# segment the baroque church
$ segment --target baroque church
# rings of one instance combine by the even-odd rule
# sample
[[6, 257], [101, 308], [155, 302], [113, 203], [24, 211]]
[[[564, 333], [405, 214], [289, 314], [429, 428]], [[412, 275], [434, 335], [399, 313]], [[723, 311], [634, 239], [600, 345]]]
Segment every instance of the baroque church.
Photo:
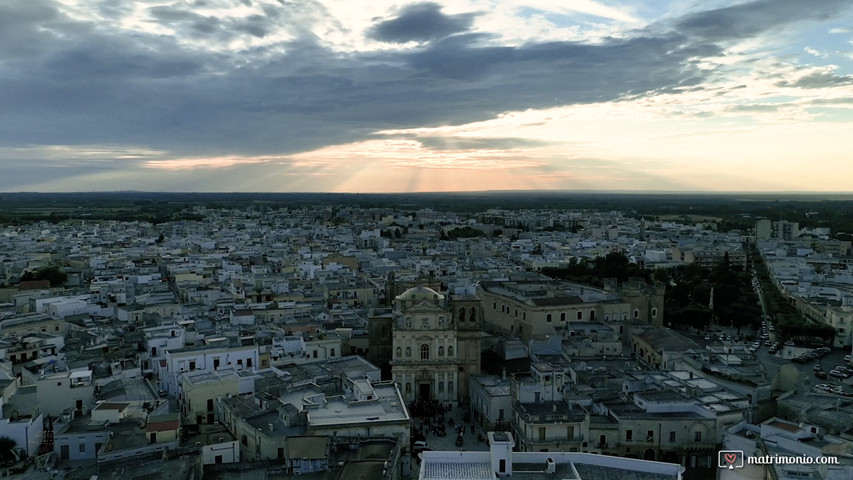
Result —
[[470, 376], [480, 373], [480, 354], [481, 320], [480, 302], [474, 286], [457, 288], [449, 298], [427, 287], [419, 286], [407, 290], [395, 298], [392, 331], [392, 379], [398, 384], [404, 399], [408, 402], [416, 400], [434, 400], [444, 403], [465, 404], [468, 398], [468, 383]]

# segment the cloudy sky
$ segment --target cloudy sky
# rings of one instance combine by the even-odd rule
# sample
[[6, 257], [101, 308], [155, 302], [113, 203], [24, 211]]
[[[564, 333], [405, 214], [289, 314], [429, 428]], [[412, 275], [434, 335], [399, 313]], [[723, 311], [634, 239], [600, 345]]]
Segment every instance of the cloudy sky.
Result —
[[96, 190], [386, 192], [490, 190], [850, 191], [853, 174], [853, 3], [849, 0], [539, 0], [469, 0], [411, 3], [387, 0], [3, 0], [0, 4], [0, 191], [91, 191]]

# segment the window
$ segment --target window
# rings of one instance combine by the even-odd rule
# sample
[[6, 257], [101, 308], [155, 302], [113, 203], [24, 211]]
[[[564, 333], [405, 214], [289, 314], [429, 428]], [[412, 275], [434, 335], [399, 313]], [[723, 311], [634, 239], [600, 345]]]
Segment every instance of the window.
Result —
[[539, 441], [545, 441], [546, 439], [546, 428], [544, 427], [539, 427]]
[[411, 387], [412, 387], [410, 382], [407, 382], [405, 386], [405, 390], [407, 394], [410, 394], [412, 389]]
[[313, 350], [312, 355], [313, 353], [313, 358], [318, 358], [318, 352], [317, 350]]
[[420, 356], [421, 360], [428, 360], [429, 358], [429, 345], [425, 344], [422, 344], [420, 348]]
[[216, 370], [219, 368], [220, 364], [220, 359], [218, 358], [214, 358], [213, 363], [214, 370]]
[[647, 441], [649, 442], [653, 442], [654, 440], [654, 431], [652, 430], [648, 430], [647, 433]]
[[[496, 310], [496, 302], [493, 302], [493, 310]], [[460, 309], [463, 311], [464, 312], [464, 309]], [[463, 317], [464, 315], [464, 314], [463, 312]]]
[[337, 354], [336, 353], [334, 348], [331, 348], [330, 351], [330, 356], [333, 357]]
[[635, 309], [633, 313], [634, 319], [639, 318], [639, 310], [637, 309]]
[[442, 357], [444, 356], [444, 348], [443, 346], [439, 346], [438, 350], [438, 354], [441, 358]]
[[518, 311], [516, 308], [514, 311], [514, 315], [517, 319], [518, 315]]
[[411, 357], [411, 349], [410, 347], [406, 347], [405, 352], [405, 356], [407, 357]]
[[657, 310], [658, 309], [654, 308], [651, 310], [651, 314], [653, 318], [656, 318], [657, 314]]
[[453, 381], [448, 381], [448, 386], [447, 388], [448, 394], [453, 394], [453, 388], [454, 386]]
[[464, 321], [465, 315], [465, 309], [466, 308], [462, 307], [459, 309], [459, 313], [458, 317], [459, 321]]
[[454, 355], [454, 351], [453, 346], [448, 346], [447, 352], [449, 357], [451, 357]]
[[550, 313], [546, 315], [546, 322], [552, 322], [552, 313], [551, 315]]
[[190, 371], [191, 371], [195, 370], [196, 366], [196, 362], [194, 361], [190, 361], [189, 363], [189, 367]]
[[247, 361], [247, 368], [252, 368], [253, 364], [252, 363], [252, 358], [248, 358]]
[[401, 347], [396, 347], [396, 357], [401, 357], [402, 355], [402, 351]]
[[632, 430], [626, 430], [626, 441], [632, 441]]
[[473, 307], [471, 307], [469, 313], [469, 321], [471, 322], [475, 322], [476, 318], [476, 309]]
[[247, 437], [246, 435], [242, 435], [241, 438], [241, 442], [243, 446], [247, 446], [248, 445], [247, 441]]
[[80, 443], [82, 444], [79, 444], [79, 452], [81, 453], [85, 453], [86, 451], [86, 446], [84, 443]]
[[214, 408], [214, 406], [213, 399], [208, 399], [207, 402], [207, 409], [208, 411], [212, 411]]
[[578, 311], [577, 314], [577, 320], [582, 320], [582, 315], [583, 315], [581, 311]]
[[669, 440], [671, 442], [676, 442], [676, 432], [674, 431], [670, 431]]
[[696, 431], [695, 434], [695, 442], [701, 442], [701, 440], [702, 436], [701, 431]]

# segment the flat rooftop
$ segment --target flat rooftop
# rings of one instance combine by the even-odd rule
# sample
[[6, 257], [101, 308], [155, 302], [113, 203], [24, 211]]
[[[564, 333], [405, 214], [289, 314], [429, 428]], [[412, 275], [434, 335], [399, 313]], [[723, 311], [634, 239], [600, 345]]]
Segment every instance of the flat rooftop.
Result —
[[[503, 478], [529, 480], [613, 480], [679, 480], [684, 469], [680, 465], [667, 463], [589, 454], [558, 452], [512, 452], [512, 474]], [[432, 452], [421, 453], [422, 463], [419, 480], [447, 480], [451, 479], [480, 480], [492, 480], [496, 478], [491, 462], [491, 452]], [[549, 459], [554, 462], [555, 473], [547, 473], [546, 468]]]

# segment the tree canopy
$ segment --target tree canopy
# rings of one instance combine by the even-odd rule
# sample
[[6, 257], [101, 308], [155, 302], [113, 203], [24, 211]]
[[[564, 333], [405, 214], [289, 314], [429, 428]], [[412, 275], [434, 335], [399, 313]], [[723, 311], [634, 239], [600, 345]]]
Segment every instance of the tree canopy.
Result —
[[48, 280], [51, 287], [57, 287], [63, 285], [67, 280], [67, 275], [58, 268], [56, 267], [46, 267], [32, 272], [25, 272], [21, 277], [21, 281], [29, 281]]

